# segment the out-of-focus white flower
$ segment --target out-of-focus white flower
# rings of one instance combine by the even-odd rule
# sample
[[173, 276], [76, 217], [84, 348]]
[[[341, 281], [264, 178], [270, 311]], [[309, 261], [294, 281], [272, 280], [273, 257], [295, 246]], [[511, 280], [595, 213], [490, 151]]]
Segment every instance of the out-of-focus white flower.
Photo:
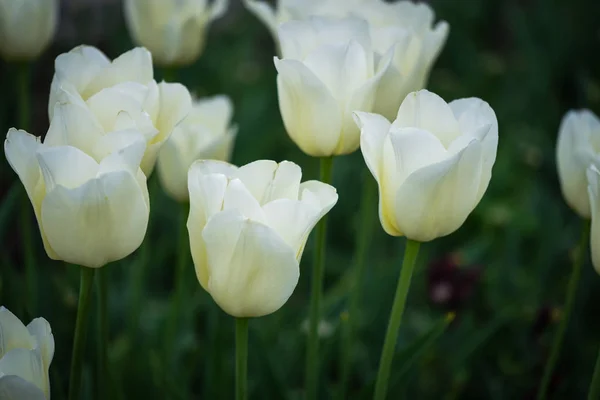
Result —
[[189, 65], [197, 60], [204, 48], [207, 27], [211, 22], [224, 14], [228, 5], [228, 0], [216, 0], [209, 4], [208, 0], [124, 0], [126, 21], [130, 32], [135, 42], [149, 49], [153, 56], [155, 63], [166, 66], [178, 66]]
[[258, 317], [275, 312], [288, 300], [297, 284], [299, 276], [299, 262], [309, 235], [314, 226], [335, 204], [338, 198], [335, 188], [318, 181], [301, 182], [301, 170], [296, 164], [284, 161], [278, 164], [274, 161], [260, 160], [238, 168], [227, 163], [215, 161], [196, 161], [189, 170], [190, 213], [187, 224], [192, 254], [199, 282], [224, 311], [235, 317]]
[[[185, 85], [162, 82], [158, 85], [153, 79], [152, 55], [144, 48], [136, 48], [123, 54], [112, 61], [96, 48], [88, 46], [79, 46], [67, 53], [59, 55], [55, 62], [55, 73], [52, 81], [49, 105], [49, 120], [53, 121], [56, 104], [71, 103], [89, 108], [98, 124], [107, 132], [124, 129], [135, 129], [144, 134], [148, 144], [140, 167], [147, 176], [152, 172], [160, 148], [169, 137], [174, 129], [187, 115], [191, 108], [191, 96]], [[84, 149], [87, 133], [82, 129], [71, 132], [67, 144]]]
[[58, 0], [0, 0], [0, 54], [7, 60], [23, 61], [36, 59], [50, 44], [54, 36], [57, 25], [59, 6]]
[[49, 368], [54, 355], [55, 346], [50, 324], [43, 318], [36, 318], [26, 327], [17, 317], [4, 307], [0, 307], [0, 400], [50, 400]]
[[591, 164], [600, 169], [600, 119], [589, 110], [572, 111], [571, 110], [564, 116], [560, 126], [556, 151], [556, 155], [559, 179], [563, 195], [568, 205], [583, 218], [591, 218], [590, 202], [587, 195], [588, 183], [585, 172]]
[[591, 164], [587, 170], [588, 192], [588, 199], [590, 203], [591, 215], [591, 226], [590, 239], [591, 257], [594, 268], [600, 275], [600, 172], [596, 166], [597, 165]]
[[355, 18], [339, 19], [313, 17], [305, 21], [291, 21], [279, 26], [279, 37], [281, 41], [282, 59], [275, 58], [275, 63], [278, 73], [277, 81], [280, 111], [287, 131], [292, 140], [306, 153], [312, 156], [327, 156], [347, 154], [356, 150], [359, 145], [359, 131], [352, 119], [352, 111], [371, 111], [374, 104], [376, 91], [380, 80], [391, 62], [391, 52], [377, 62], [372, 48], [368, 24], [363, 20]]
[[149, 214], [149, 199], [146, 184], [146, 178], [139, 167], [146, 147], [146, 140], [140, 132], [133, 129], [115, 127], [114, 131], [105, 134], [98, 122], [94, 120], [87, 107], [67, 103], [57, 105], [54, 118], [43, 144], [39, 138], [24, 131], [12, 128], [8, 133], [4, 146], [7, 160], [24, 185], [34, 209], [46, 251], [49, 257], [88, 267], [100, 267], [109, 262], [124, 258], [138, 248], [145, 235]]
[[357, 124], [361, 127], [361, 150], [368, 167], [379, 184], [379, 213], [382, 226], [387, 233], [394, 236], [405, 236], [413, 240], [424, 242], [452, 233], [459, 228], [480, 201], [488, 186], [496, 156], [498, 140], [498, 125], [494, 110], [485, 102], [477, 98], [459, 99], [448, 104], [438, 96], [425, 90], [408, 94], [400, 108], [393, 124], [378, 114], [356, 113]]
[[187, 184], [187, 176], [189, 168], [194, 161], [201, 159], [210, 159], [224, 161], [229, 161], [237, 129], [230, 126], [233, 110], [233, 104], [227, 96], [220, 95], [211, 98], [199, 99], [193, 103], [192, 110], [185, 120], [176, 128], [170, 138], [162, 148], [159, 154], [157, 167], [161, 183], [166, 192], [177, 201], [184, 202], [189, 201], [189, 194]]

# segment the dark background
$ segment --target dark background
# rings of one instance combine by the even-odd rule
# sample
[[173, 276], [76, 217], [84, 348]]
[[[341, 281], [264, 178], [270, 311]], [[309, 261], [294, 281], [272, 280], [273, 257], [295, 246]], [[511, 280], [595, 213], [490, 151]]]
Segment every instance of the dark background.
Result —
[[[450, 23], [449, 39], [432, 73], [428, 88], [448, 100], [476, 95], [490, 103], [498, 116], [500, 131], [498, 154], [490, 187], [479, 206], [457, 233], [423, 246], [408, 301], [392, 375], [390, 398], [449, 399], [529, 399], [535, 394], [564, 300], [573, 249], [578, 240], [581, 222], [562, 200], [556, 173], [555, 144], [560, 119], [568, 109], [586, 107], [600, 114], [600, 1], [589, 0], [439, 0], [430, 2], [438, 17]], [[111, 368], [115, 399], [140, 398], [164, 399], [231, 398], [233, 394], [233, 319], [221, 312], [197, 283], [190, 261], [188, 297], [175, 353], [166, 360], [161, 353], [176, 256], [178, 205], [163, 194], [154, 177], [150, 179], [152, 222], [146, 239], [151, 244], [152, 256], [146, 263], [137, 253], [110, 266]], [[199, 96], [225, 93], [233, 99], [239, 132], [232, 162], [242, 164], [258, 159], [291, 160], [303, 166], [305, 179], [317, 177], [318, 161], [302, 154], [285, 134], [278, 108], [273, 61], [274, 44], [266, 28], [236, 0], [231, 0], [229, 12], [209, 28], [207, 49], [195, 65], [179, 70], [176, 77]], [[0, 162], [0, 302], [27, 322], [32, 313], [50, 320], [57, 348], [51, 370], [53, 399], [63, 399], [67, 381], [78, 288], [78, 269], [46, 257], [22, 186], [2, 155]], [[326, 270], [325, 318], [331, 334], [322, 341], [322, 398], [334, 397], [339, 371], [339, 330], [352, 270], [361, 193], [373, 185], [359, 152], [335, 159], [334, 181], [341, 198], [331, 213]], [[274, 399], [299, 399], [303, 383], [305, 334], [301, 326], [307, 315], [312, 248], [309, 243], [301, 269], [301, 281], [289, 302], [276, 314], [250, 321], [249, 398]], [[350, 398], [370, 398], [405, 241], [387, 236], [380, 227], [374, 206], [370, 220], [373, 232], [361, 302], [358, 339], [353, 349]], [[62, 3], [60, 27], [54, 43], [32, 67], [33, 115], [31, 133], [42, 136], [47, 130], [47, 101], [55, 56], [81, 43], [97, 46], [112, 58], [133, 47], [123, 21], [120, 1], [70, 1]], [[552, 398], [584, 398], [600, 343], [600, 281], [587, 256], [575, 306], [551, 388]], [[15, 66], [0, 62], [0, 130], [17, 125]], [[35, 240], [32, 251], [39, 272], [35, 300], [27, 292], [23, 263], [26, 250], [19, 236], [27, 219]], [[95, 361], [95, 329], [91, 327], [84, 379], [87, 394], [91, 396]], [[439, 338], [419, 347], [450, 311], [456, 311], [456, 318]], [[410, 358], [413, 362], [406, 371], [402, 368]]]

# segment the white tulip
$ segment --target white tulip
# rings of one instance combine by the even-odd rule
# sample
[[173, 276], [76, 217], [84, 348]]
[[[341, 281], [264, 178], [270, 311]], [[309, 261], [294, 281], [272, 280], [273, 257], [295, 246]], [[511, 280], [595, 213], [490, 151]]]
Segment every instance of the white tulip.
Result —
[[563, 195], [568, 205], [583, 218], [589, 219], [591, 215], [589, 198], [586, 193], [588, 184], [586, 177], [586, 171], [591, 164], [600, 168], [600, 119], [589, 110], [572, 111], [571, 110], [564, 116], [560, 126], [556, 154], [559, 179]]
[[169, 195], [179, 202], [186, 202], [190, 199], [187, 184], [187, 176], [189, 168], [194, 161], [201, 159], [209, 159], [225, 161], [229, 161], [237, 129], [230, 126], [233, 110], [233, 104], [227, 96], [222, 95], [195, 101], [193, 105], [192, 110], [185, 120], [176, 128], [170, 138], [162, 148], [159, 154], [157, 166], [160, 180], [163, 187]]
[[379, 184], [379, 213], [382, 226], [387, 233], [394, 236], [405, 236], [413, 240], [424, 242], [452, 233], [459, 228], [480, 201], [490, 181], [492, 168], [495, 161], [498, 141], [498, 126], [495, 113], [487, 103], [477, 98], [459, 99], [448, 104], [438, 96], [425, 90], [408, 95], [400, 107], [396, 120], [392, 123], [380, 115], [367, 113], [356, 113], [356, 120], [361, 129], [361, 150], [368, 167]]
[[377, 63], [371, 45], [368, 24], [363, 20], [354, 18], [336, 19], [313, 17], [306, 21], [291, 21], [280, 26], [279, 31], [283, 59], [274, 58], [278, 74], [277, 81], [280, 109], [287, 132], [294, 142], [306, 153], [312, 156], [330, 156], [350, 153], [358, 149], [360, 134], [352, 119], [352, 111], [371, 111], [375, 100], [375, 93], [380, 79], [391, 62], [391, 53]]
[[127, 26], [135, 42], [140, 45], [144, 46], [150, 50], [156, 63], [165, 66], [176, 66], [189, 65], [197, 60], [204, 48], [207, 27], [211, 22], [224, 14], [228, 5], [228, 0], [215, 0], [210, 6], [207, 0], [125, 0], [124, 4]]
[[54, 355], [55, 346], [50, 324], [43, 318], [36, 318], [26, 327], [17, 317], [4, 307], [0, 307], [0, 399], [7, 400], [39, 400], [50, 399], [49, 368]]
[[[19, 176], [32, 203], [46, 251], [49, 257], [88, 267], [96, 268], [125, 257], [138, 248], [145, 235], [149, 214], [149, 199], [146, 184], [146, 178], [139, 167], [146, 146], [144, 137], [136, 130], [126, 129], [102, 135], [95, 131], [99, 129], [84, 112], [77, 114], [77, 106], [70, 104], [58, 106], [44, 143], [37, 137], [13, 128], [9, 131], [5, 143], [5, 154], [10, 165]], [[80, 149], [69, 144], [80, 141], [83, 145]]]
[[[67, 53], [59, 55], [55, 62], [55, 72], [51, 87], [49, 106], [49, 115], [52, 122], [56, 105], [66, 103], [86, 104], [106, 131], [110, 131], [116, 128], [134, 128], [142, 132], [148, 141], [141, 167], [145, 174], [149, 175], [153, 170], [159, 150], [169, 137], [174, 129], [187, 115], [191, 108], [191, 94], [182, 84], [162, 82], [158, 85], [153, 79], [152, 55], [144, 48], [136, 48], [123, 54], [111, 62], [104, 54], [94, 47], [86, 46], [79, 46]], [[77, 133], [86, 133], [82, 129]]]
[[588, 185], [588, 196], [591, 212], [591, 222], [590, 243], [592, 263], [596, 271], [600, 274], [600, 172], [596, 166], [593, 164], [589, 166], [586, 172]]
[[260, 160], [238, 168], [227, 163], [216, 161], [196, 161], [189, 170], [190, 213], [187, 224], [192, 254], [199, 282], [224, 311], [235, 317], [257, 317], [272, 313], [279, 309], [291, 295], [299, 279], [299, 262], [308, 237], [315, 224], [334, 206], [338, 198], [335, 188], [318, 181], [301, 182], [301, 170], [296, 164], [284, 161], [278, 164], [274, 161]]
[[25, 61], [36, 59], [51, 43], [56, 30], [59, 10], [59, 0], [0, 0], [0, 54], [7, 60]]

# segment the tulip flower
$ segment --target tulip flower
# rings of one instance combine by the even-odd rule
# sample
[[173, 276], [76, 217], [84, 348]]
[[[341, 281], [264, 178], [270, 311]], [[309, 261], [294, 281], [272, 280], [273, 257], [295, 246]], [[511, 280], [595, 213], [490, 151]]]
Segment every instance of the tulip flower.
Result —
[[485, 102], [477, 98], [459, 99], [448, 104], [438, 96], [425, 90], [408, 94], [400, 107], [395, 121], [391, 123], [382, 116], [368, 113], [356, 113], [356, 120], [361, 129], [361, 149], [368, 167], [379, 184], [379, 210], [380, 220], [385, 231], [392, 236], [406, 236], [410, 239], [423, 242], [447, 235], [458, 229], [480, 201], [488, 186], [496, 156], [498, 137], [498, 125], [494, 110]]
[[306, 21], [291, 21], [281, 25], [279, 29], [283, 59], [274, 58], [278, 74], [277, 81], [280, 110], [286, 130], [293, 141], [308, 155], [321, 157], [351, 153], [358, 148], [360, 135], [358, 129], [352, 120], [352, 111], [371, 111], [375, 100], [375, 95], [379, 81], [391, 62], [391, 53], [377, 62], [371, 44], [368, 24], [364, 21], [356, 18], [336, 19], [313, 17]]
[[141, 133], [133, 130], [112, 132], [96, 139], [88, 154], [83, 150], [66, 143], [74, 136], [94, 135], [94, 125], [82, 114], [76, 114], [76, 107], [71, 104], [56, 108], [56, 113], [44, 143], [34, 136], [24, 131], [12, 128], [8, 133], [5, 143], [5, 153], [9, 163], [24, 185], [35, 212], [46, 251], [49, 257], [92, 268], [98, 268], [110, 262], [124, 258], [138, 248], [145, 235], [149, 214], [149, 201], [145, 177], [139, 167], [145, 148], [145, 141]]
[[600, 128], [600, 119], [589, 110], [572, 111], [571, 110], [564, 116], [560, 126], [556, 154], [559, 179], [563, 195], [568, 205], [581, 217], [587, 219], [591, 217], [590, 201], [587, 195], [588, 181], [586, 177], [586, 171], [591, 164], [600, 168]]
[[50, 324], [43, 318], [35, 318], [26, 326], [13, 314], [4, 307], [0, 307], [0, 398], [4, 400], [50, 400], [49, 368], [54, 355], [55, 346]]
[[260, 160], [238, 168], [228, 163], [216, 161], [196, 161], [189, 170], [188, 181], [190, 197], [190, 213], [187, 223], [193, 259], [200, 284], [213, 298], [224, 311], [235, 317], [259, 317], [275, 312], [287, 301], [297, 284], [299, 275], [299, 262], [309, 234], [314, 226], [335, 204], [338, 197], [334, 187], [317, 181], [300, 182], [301, 170], [296, 164], [284, 161], [278, 164], [274, 161]]
[[189, 198], [187, 183], [187, 172], [193, 162], [199, 159], [208, 159], [228, 161], [230, 156], [236, 132], [236, 128], [230, 126], [233, 110], [232, 101], [226, 96], [216, 96], [211, 98], [201, 99], [194, 102], [191, 111], [186, 118], [174, 131], [170, 138], [162, 148], [159, 154], [157, 166], [160, 180], [163, 187], [170, 196], [180, 202], [187, 202]]
[[59, 11], [59, 0], [0, 0], [0, 55], [7, 60], [14, 61], [25, 61], [37, 59], [52, 41], [56, 30]]
[[204, 48], [207, 27], [211, 22], [224, 14], [228, 5], [228, 0], [216, 0], [209, 5], [208, 0], [126, 0], [124, 4], [127, 26], [135, 42], [149, 49], [156, 63], [163, 66], [183, 66], [191, 64], [197, 60]]
[[[85, 104], [92, 112], [96, 121], [108, 132], [116, 128], [132, 128], [142, 132], [147, 140], [146, 150], [140, 167], [147, 176], [152, 172], [159, 151], [177, 125], [186, 117], [191, 107], [191, 94], [182, 84], [162, 82], [158, 85], [153, 79], [152, 56], [145, 48], [136, 48], [123, 54], [111, 62], [104, 54], [94, 47], [86, 46], [79, 46], [67, 53], [59, 55], [55, 62], [55, 73], [52, 81], [49, 105], [49, 115], [52, 122], [56, 105], [62, 103]], [[78, 138], [70, 137], [77, 142], [76, 147], [84, 147], [87, 139], [83, 136]], [[83, 129], [76, 132], [83, 134]]]
[[592, 257], [592, 262], [595, 269], [600, 275], [600, 172], [596, 166], [592, 164], [587, 170], [588, 194], [588, 198], [590, 203], [591, 213], [591, 220], [590, 243]]

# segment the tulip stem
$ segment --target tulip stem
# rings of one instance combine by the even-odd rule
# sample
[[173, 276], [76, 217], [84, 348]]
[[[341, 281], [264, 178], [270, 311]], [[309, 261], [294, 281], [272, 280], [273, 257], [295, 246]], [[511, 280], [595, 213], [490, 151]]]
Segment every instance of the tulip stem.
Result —
[[248, 350], [248, 318], [236, 318], [236, 374], [235, 372], [236, 380], [236, 400], [247, 400], [247, 372]]
[[377, 189], [375, 183], [370, 174], [366, 173], [364, 177], [363, 190], [360, 207], [360, 217], [358, 229], [357, 247], [354, 259], [355, 263], [348, 303], [347, 313], [343, 315], [347, 320], [342, 326], [341, 353], [340, 357], [341, 361], [341, 369], [340, 388], [339, 399], [346, 399], [346, 394], [347, 384], [350, 373], [352, 362], [353, 337], [357, 324], [357, 320], [359, 309], [361, 289], [361, 284], [365, 271], [366, 261], [370, 240], [372, 236], [374, 224], [372, 222], [371, 215]]
[[588, 394], [588, 400], [596, 400], [600, 399], [600, 351], [599, 353], [596, 362]]
[[167, 326], [167, 335], [166, 340], [167, 352], [166, 354], [167, 358], [171, 354], [175, 344], [175, 339], [177, 328], [181, 315], [182, 304], [185, 297], [185, 291], [187, 280], [186, 269], [189, 251], [189, 242], [187, 230], [187, 218], [189, 211], [189, 203], [184, 203], [181, 207], [181, 215], [179, 225], [179, 231], [177, 257], [177, 263], [175, 273], [175, 292], [172, 307], [172, 311], [169, 315], [169, 320]]
[[80, 282], [80, 288], [76, 323], [74, 337], [70, 375], [69, 394], [69, 400], [78, 400], [80, 396], [83, 367], [83, 360], [87, 329], [88, 318], [91, 302], [91, 292], [93, 284], [95, 269], [84, 267], [80, 267], [81, 271]]
[[[31, 210], [29, 207], [29, 200], [23, 202], [23, 207], [21, 217], [21, 240], [23, 248], [27, 291], [27, 296], [23, 297], [27, 299], [26, 310], [32, 316], [36, 315], [37, 299], [37, 282], [35, 266], [35, 257], [33, 243]], [[16, 65], [17, 69], [18, 104], [19, 128], [28, 131], [30, 130], [30, 104], [31, 100], [30, 95], [30, 65], [27, 63], [20, 63]]]
[[419, 242], [407, 239], [402, 267], [390, 316], [381, 357], [374, 396], [374, 400], [384, 400], [387, 394], [388, 384], [392, 363], [395, 351], [397, 338], [404, 310], [413, 272], [420, 246]]
[[550, 355], [545, 367], [537, 398], [539, 400], [546, 399], [548, 388], [556, 363], [557, 363], [566, 329], [575, 300], [579, 281], [589, 239], [590, 225], [588, 219], [582, 223], [582, 230], [580, 239], [573, 263], [573, 267], [567, 288], [567, 295], [562, 318], [555, 334], [550, 353]]
[[[306, 398], [311, 400], [317, 398], [318, 388], [319, 365], [318, 361], [319, 341], [318, 328], [320, 320], [321, 302], [323, 287], [323, 279], [325, 259], [326, 236], [327, 228], [327, 215], [325, 215], [318, 224], [316, 235], [316, 244], [311, 283], [311, 290], [309, 323], [309, 327], [306, 358]], [[320, 180], [325, 183], [330, 183], [331, 181], [333, 162], [333, 157], [323, 157], [320, 161]]]
[[109, 328], [108, 301], [109, 271], [106, 266], [98, 271], [97, 283], [98, 287], [98, 322], [99, 328], [97, 346], [98, 357], [97, 374], [97, 391], [100, 399], [109, 398], [108, 383], [107, 375], [108, 371], [108, 355], [107, 357], [109, 338]]

